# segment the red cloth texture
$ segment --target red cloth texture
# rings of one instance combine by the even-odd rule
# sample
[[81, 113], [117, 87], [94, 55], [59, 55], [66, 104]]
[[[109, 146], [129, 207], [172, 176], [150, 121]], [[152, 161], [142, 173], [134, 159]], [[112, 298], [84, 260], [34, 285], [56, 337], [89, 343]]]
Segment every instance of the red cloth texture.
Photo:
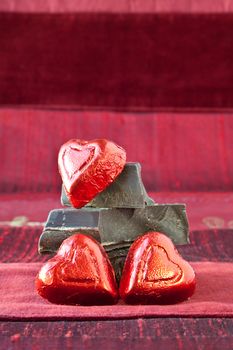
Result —
[[[232, 38], [233, 24], [233, 13], [224, 13], [224, 9], [222, 14], [184, 14], [128, 13], [103, 13], [88, 11], [84, 13], [39, 13], [35, 14], [0, 12], [0, 32], [5, 34], [0, 36], [1, 53], [0, 58], [0, 105], [23, 105], [76, 107], [88, 109], [146, 110], [171, 109], [188, 110], [197, 109], [206, 110], [233, 109], [233, 70], [232, 66], [233, 56]], [[225, 9], [232, 8], [232, 2], [221, 1]], [[177, 5], [173, 0], [173, 9]]]
[[127, 153], [127, 161], [136, 161], [141, 163], [143, 180], [148, 191], [233, 191], [233, 164], [232, 160], [233, 138], [233, 115], [220, 113], [215, 114], [175, 113], [117, 113], [104, 111], [94, 112], [17, 109], [4, 109], [0, 110], [0, 132], [1, 138], [0, 157], [1, 161], [0, 188], [0, 193], [33, 192], [60, 192], [61, 181], [57, 167], [57, 155], [61, 144], [72, 138], [77, 138], [90, 140], [96, 138], [107, 138], [114, 141], [125, 148]]
[[86, 307], [60, 306], [51, 304], [41, 298], [36, 292], [34, 286], [34, 281], [43, 261], [48, 261], [49, 255], [39, 256], [37, 249], [38, 239], [42, 230], [41, 226], [33, 227], [13, 227], [5, 226], [0, 229], [0, 287], [0, 319], [29, 319], [33, 320], [40, 319], [77, 319], [150, 317], [182, 316], [209, 317], [229, 317], [233, 315], [232, 297], [230, 292], [233, 286], [232, 270], [233, 266], [232, 230], [218, 230], [196, 231], [190, 233], [191, 245], [177, 247], [183, 257], [190, 261], [197, 275], [197, 290], [191, 299], [185, 302], [174, 305], [164, 306], [131, 306], [125, 305], [120, 301], [116, 306]]
[[192, 264], [197, 276], [197, 289], [192, 298], [185, 302], [174, 305], [167, 305], [163, 306], [155, 305], [143, 306], [141, 305], [131, 306], [120, 303], [116, 305], [96, 307], [98, 306], [89, 307], [53, 305], [44, 300], [36, 293], [34, 285], [35, 277], [41, 265], [40, 263], [0, 264], [0, 319], [12, 319], [16, 318], [25, 319], [63, 319], [116, 318], [120, 318], [168, 316], [196, 316], [200, 317], [215, 316], [228, 317], [233, 316], [233, 304], [232, 295], [229, 291], [233, 290], [233, 280], [232, 275], [233, 263], [209, 262], [197, 262]]
[[47, 12], [45, 13], [72, 12], [88, 12], [120, 13], [143, 13], [147, 12], [152, 13], [174, 12], [189, 13], [204, 13], [229, 12], [233, 11], [233, 0], [219, 0], [215, 1], [211, 0], [181, 0], [177, 1], [171, 0], [117, 0], [119, 1], [111, 0], [97, 0], [93, 1], [89, 0], [70, 0], [68, 1], [60, 0], [40, 1], [22, 0], [1, 0], [0, 5], [0, 11], [8, 11], [36, 13]]

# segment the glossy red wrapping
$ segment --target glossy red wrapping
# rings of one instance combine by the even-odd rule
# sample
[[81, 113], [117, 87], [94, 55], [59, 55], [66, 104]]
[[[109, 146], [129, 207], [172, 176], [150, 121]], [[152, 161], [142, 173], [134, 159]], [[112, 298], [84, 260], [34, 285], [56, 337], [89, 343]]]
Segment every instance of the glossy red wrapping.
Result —
[[58, 160], [59, 169], [65, 189], [72, 205], [77, 208], [81, 208], [94, 198], [99, 193], [114, 181], [116, 177], [120, 174], [124, 167], [126, 160], [126, 153], [123, 148], [110, 141], [104, 139], [94, 140], [89, 142], [81, 140], [72, 139], [63, 145], [59, 151]]
[[138, 238], [132, 245], [127, 256], [120, 285], [120, 296], [126, 303], [135, 304], [170, 304], [182, 301], [190, 297], [193, 293], [195, 289], [195, 274], [190, 264], [181, 257], [175, 248], [171, 240], [166, 236], [158, 232], [151, 232]]
[[76, 234], [66, 239], [59, 248], [57, 255], [45, 263], [42, 267], [36, 279], [36, 288], [39, 294], [44, 298], [53, 303], [64, 304], [91, 305], [96, 305], [113, 304], [117, 302], [118, 298], [118, 294], [114, 271], [102, 246], [92, 238], [81, 234]]

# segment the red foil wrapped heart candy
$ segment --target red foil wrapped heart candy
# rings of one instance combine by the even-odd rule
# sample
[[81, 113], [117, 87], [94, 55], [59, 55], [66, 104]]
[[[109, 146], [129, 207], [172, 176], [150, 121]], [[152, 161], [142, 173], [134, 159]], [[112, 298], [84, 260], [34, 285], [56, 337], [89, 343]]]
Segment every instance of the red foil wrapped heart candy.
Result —
[[133, 304], [170, 304], [182, 301], [190, 297], [193, 293], [195, 289], [195, 274], [190, 264], [181, 257], [175, 248], [171, 240], [166, 236], [158, 232], [150, 232], [138, 238], [131, 246], [126, 259], [120, 284], [120, 296], [126, 303]]
[[75, 208], [80, 208], [84, 206], [93, 199], [96, 195], [102, 191], [115, 180], [115, 179], [123, 170], [126, 160], [126, 153], [124, 149], [112, 142], [105, 139], [94, 140], [90, 142], [76, 139], [73, 139], [64, 144], [59, 151], [58, 160], [59, 169], [67, 195], [70, 201]]
[[81, 234], [75, 234], [65, 240], [60, 247], [56, 256], [45, 263], [38, 274], [35, 282], [38, 293], [44, 298], [53, 303], [62, 304], [94, 305], [113, 304], [117, 302], [118, 298], [118, 293], [114, 271], [108, 258], [106, 253], [100, 244], [92, 238]]

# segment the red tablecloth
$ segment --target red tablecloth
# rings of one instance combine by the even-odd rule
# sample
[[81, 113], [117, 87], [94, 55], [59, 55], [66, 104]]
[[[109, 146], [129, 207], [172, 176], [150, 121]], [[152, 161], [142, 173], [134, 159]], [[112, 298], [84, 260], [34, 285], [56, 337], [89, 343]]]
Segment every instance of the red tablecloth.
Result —
[[53, 320], [58, 319], [62, 320], [67, 319], [111, 319], [145, 317], [156, 317], [175, 316], [183, 317], [187, 316], [198, 317], [229, 317], [233, 316], [233, 302], [232, 293], [228, 293], [233, 289], [233, 280], [232, 275], [233, 263], [207, 262], [192, 263], [192, 264], [197, 276], [197, 288], [193, 297], [188, 301], [174, 305], [139, 305], [133, 306], [122, 304], [121, 301], [116, 305], [106, 306], [93, 306], [89, 307], [56, 305], [49, 303], [44, 300], [36, 293], [34, 283], [36, 275], [41, 267], [41, 263], [22, 263], [0, 264], [0, 319], [11, 320], [15, 319], [22, 320]]

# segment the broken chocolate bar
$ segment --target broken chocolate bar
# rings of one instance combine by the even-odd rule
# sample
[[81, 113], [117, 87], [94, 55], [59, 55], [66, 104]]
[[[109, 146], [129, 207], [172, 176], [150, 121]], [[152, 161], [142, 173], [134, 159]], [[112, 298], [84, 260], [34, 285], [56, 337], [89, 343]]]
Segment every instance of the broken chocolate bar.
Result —
[[[106, 208], [142, 208], [146, 205], [151, 205], [155, 203], [147, 194], [142, 181], [141, 176], [141, 167], [139, 163], [127, 163], [124, 168], [121, 174], [117, 177], [115, 181], [99, 194], [90, 202], [85, 207]], [[61, 203], [66, 206], [72, 206], [66, 194], [64, 187], [62, 185]]]
[[164, 233], [172, 239], [175, 244], [184, 244], [188, 243], [188, 223], [186, 215], [185, 205], [181, 204], [163, 204], [147, 206], [144, 208], [135, 208], [123, 209], [83, 208], [79, 210], [71, 208], [59, 209], [51, 211], [42, 234], [39, 241], [39, 253], [44, 254], [53, 254], [57, 251], [64, 239], [78, 232], [87, 234], [91, 236], [101, 243], [109, 255], [115, 269], [119, 270], [116, 275], [120, 274], [125, 257], [132, 242], [139, 236], [146, 232], [153, 231], [158, 231]]
[[39, 253], [45, 253], [56, 252], [63, 240], [75, 232], [81, 232], [90, 235], [106, 247], [124, 242], [132, 242], [141, 234], [151, 231], [156, 231], [163, 232], [171, 238], [175, 244], [186, 244], [188, 241], [188, 223], [186, 215], [185, 205], [181, 204], [162, 204], [158, 205], [154, 205], [139, 209], [123, 209], [83, 208], [79, 210], [69, 208], [53, 210], [50, 213], [43, 232], [40, 238], [39, 247]]
[[108, 254], [113, 265], [118, 279], [120, 278], [121, 273], [125, 258], [129, 248], [132, 243], [138, 236], [150, 231], [158, 231], [163, 232], [169, 236], [175, 244], [184, 244], [188, 242], [188, 223], [186, 215], [185, 205], [178, 204], [154, 205], [139, 209], [105, 209], [83, 208], [79, 210], [69, 208], [54, 210], [50, 212], [46, 225], [39, 241], [39, 252], [42, 254], [50, 253], [55, 253], [58, 249], [63, 240], [75, 233], [79, 232], [84, 233], [93, 237], [103, 245]]

